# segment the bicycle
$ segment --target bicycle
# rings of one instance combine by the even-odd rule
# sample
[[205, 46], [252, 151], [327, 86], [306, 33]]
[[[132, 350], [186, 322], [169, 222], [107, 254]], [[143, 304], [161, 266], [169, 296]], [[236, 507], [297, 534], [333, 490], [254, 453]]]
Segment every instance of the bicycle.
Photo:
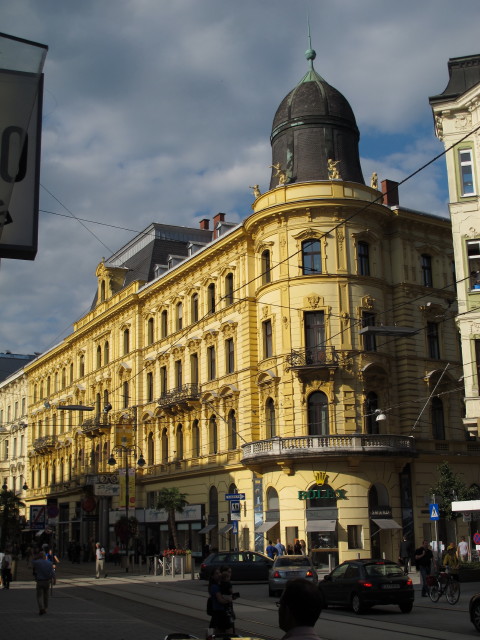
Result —
[[432, 602], [438, 602], [441, 596], [445, 594], [448, 603], [452, 605], [456, 604], [460, 597], [460, 584], [458, 578], [455, 574], [445, 572], [441, 570], [437, 575], [427, 576], [428, 594]]

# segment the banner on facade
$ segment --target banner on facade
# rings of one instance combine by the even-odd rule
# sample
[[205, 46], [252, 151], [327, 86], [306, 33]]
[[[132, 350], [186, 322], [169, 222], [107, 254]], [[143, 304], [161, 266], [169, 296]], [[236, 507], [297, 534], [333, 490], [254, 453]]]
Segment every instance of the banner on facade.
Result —
[[128, 508], [135, 508], [136, 501], [135, 482], [135, 469], [129, 467], [128, 472], [128, 492], [127, 489], [127, 484], [126, 480], [127, 476], [127, 469], [120, 469], [118, 473], [119, 477], [119, 508], [125, 508], [127, 504], [127, 496], [128, 498]]

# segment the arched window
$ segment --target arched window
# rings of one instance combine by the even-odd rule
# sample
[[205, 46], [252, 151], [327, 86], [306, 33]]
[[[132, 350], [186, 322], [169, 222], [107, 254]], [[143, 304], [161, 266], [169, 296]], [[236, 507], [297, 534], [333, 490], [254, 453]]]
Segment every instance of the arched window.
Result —
[[49, 376], [47, 377], [46, 388], [46, 393], [47, 397], [49, 397], [51, 393], [51, 377]]
[[199, 421], [194, 419], [192, 426], [192, 457], [200, 457], [200, 438]]
[[62, 371], [62, 377], [61, 379], [62, 389], [65, 389], [66, 385], [66, 368], [63, 368]]
[[123, 408], [128, 408], [129, 404], [129, 385], [128, 381], [124, 381], [122, 386], [122, 390]]
[[162, 431], [161, 442], [161, 459], [163, 464], [166, 464], [168, 461], [168, 439], [167, 430], [165, 427]]
[[272, 487], [267, 488], [266, 496], [267, 510], [270, 511], [279, 511], [280, 506], [279, 503], [279, 499], [277, 491]]
[[183, 305], [180, 301], [176, 306], [176, 330], [178, 331], [182, 329], [183, 327]]
[[211, 283], [208, 287], [207, 292], [207, 312], [211, 314], [215, 312], [215, 284]]
[[233, 274], [229, 273], [225, 279], [225, 302], [226, 306], [233, 304], [234, 298], [233, 292], [234, 290], [234, 281]]
[[102, 358], [101, 345], [97, 346], [96, 355], [96, 365], [97, 369], [101, 367], [101, 360]]
[[209, 511], [208, 520], [209, 524], [214, 524], [218, 522], [218, 491], [215, 486], [211, 486], [209, 492]]
[[109, 363], [110, 358], [109, 353], [109, 343], [107, 340], [104, 345], [104, 365], [110, 364]]
[[123, 355], [129, 354], [130, 350], [130, 334], [129, 329], [125, 329], [123, 333]]
[[193, 323], [198, 321], [199, 319], [199, 297], [197, 293], [194, 293], [191, 297], [191, 322]]
[[147, 402], [153, 402], [154, 390], [153, 374], [152, 372], [148, 372], [146, 376], [146, 396]]
[[167, 337], [168, 333], [168, 314], [166, 310], [161, 311], [160, 321], [161, 319], [160, 326], [161, 338], [163, 338]]
[[375, 413], [378, 408], [378, 395], [372, 391], [367, 394], [365, 401], [364, 407], [365, 429], [365, 433], [374, 435], [379, 433], [379, 423], [376, 419], [378, 415]]
[[71, 384], [73, 383], [74, 375], [74, 366], [72, 361], [70, 364], [69, 380], [69, 384]]
[[154, 443], [153, 432], [148, 433], [147, 442], [147, 463], [149, 466], [154, 465]]
[[326, 394], [317, 390], [308, 397], [308, 435], [329, 435], [329, 430], [328, 401]]
[[312, 275], [321, 273], [321, 264], [320, 241], [311, 239], [302, 242], [302, 269], [303, 275]]
[[273, 399], [269, 398], [266, 403], [266, 439], [272, 438], [276, 436], [276, 424], [275, 407]]
[[147, 325], [147, 344], [149, 345], [153, 344], [154, 340], [154, 318], [149, 318]]
[[181, 424], [180, 423], [177, 427], [176, 436], [176, 456], [177, 460], [182, 460], [184, 457], [184, 447], [183, 432], [183, 428]]
[[218, 451], [218, 429], [216, 419], [214, 415], [210, 417], [209, 424], [209, 454], [216, 454]]
[[33, 403], [35, 403], [37, 402], [38, 394], [37, 384], [35, 384], [33, 388]]
[[227, 419], [228, 427], [228, 449], [233, 450], [237, 448], [237, 435], [236, 418], [235, 411], [231, 410], [228, 415], [228, 421]]
[[442, 400], [437, 397], [433, 397], [431, 404], [432, 430], [432, 434], [434, 439], [439, 440], [445, 440], [445, 431], [444, 412]]
[[109, 405], [109, 393], [108, 389], [105, 389], [103, 393], [103, 408], [104, 412], [105, 410]]
[[261, 263], [262, 285], [270, 283], [271, 279], [271, 265], [270, 250], [264, 250], [261, 255]]

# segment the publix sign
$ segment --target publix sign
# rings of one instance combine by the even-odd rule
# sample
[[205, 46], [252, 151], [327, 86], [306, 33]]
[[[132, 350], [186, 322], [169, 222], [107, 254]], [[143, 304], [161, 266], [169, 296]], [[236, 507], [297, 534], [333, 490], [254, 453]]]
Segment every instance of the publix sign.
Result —
[[305, 491], [298, 491], [298, 500], [319, 499], [338, 499], [347, 500], [346, 494], [346, 490], [340, 489], [335, 490], [329, 487], [323, 487], [325, 488], [313, 489]]

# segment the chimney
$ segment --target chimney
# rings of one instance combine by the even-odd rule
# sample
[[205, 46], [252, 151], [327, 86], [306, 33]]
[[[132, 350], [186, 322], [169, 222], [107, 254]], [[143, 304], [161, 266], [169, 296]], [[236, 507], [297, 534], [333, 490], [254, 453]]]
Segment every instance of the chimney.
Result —
[[391, 207], [399, 205], [398, 182], [386, 179], [381, 182], [381, 189], [383, 196], [383, 204]]
[[218, 213], [214, 216], [213, 220], [214, 224], [214, 233], [213, 237], [214, 241], [218, 236], [219, 238], [218, 230], [217, 228], [219, 224], [225, 220], [225, 213]]
[[208, 230], [209, 228], [209, 219], [203, 218], [205, 219], [200, 220], [200, 229], [204, 230]]

